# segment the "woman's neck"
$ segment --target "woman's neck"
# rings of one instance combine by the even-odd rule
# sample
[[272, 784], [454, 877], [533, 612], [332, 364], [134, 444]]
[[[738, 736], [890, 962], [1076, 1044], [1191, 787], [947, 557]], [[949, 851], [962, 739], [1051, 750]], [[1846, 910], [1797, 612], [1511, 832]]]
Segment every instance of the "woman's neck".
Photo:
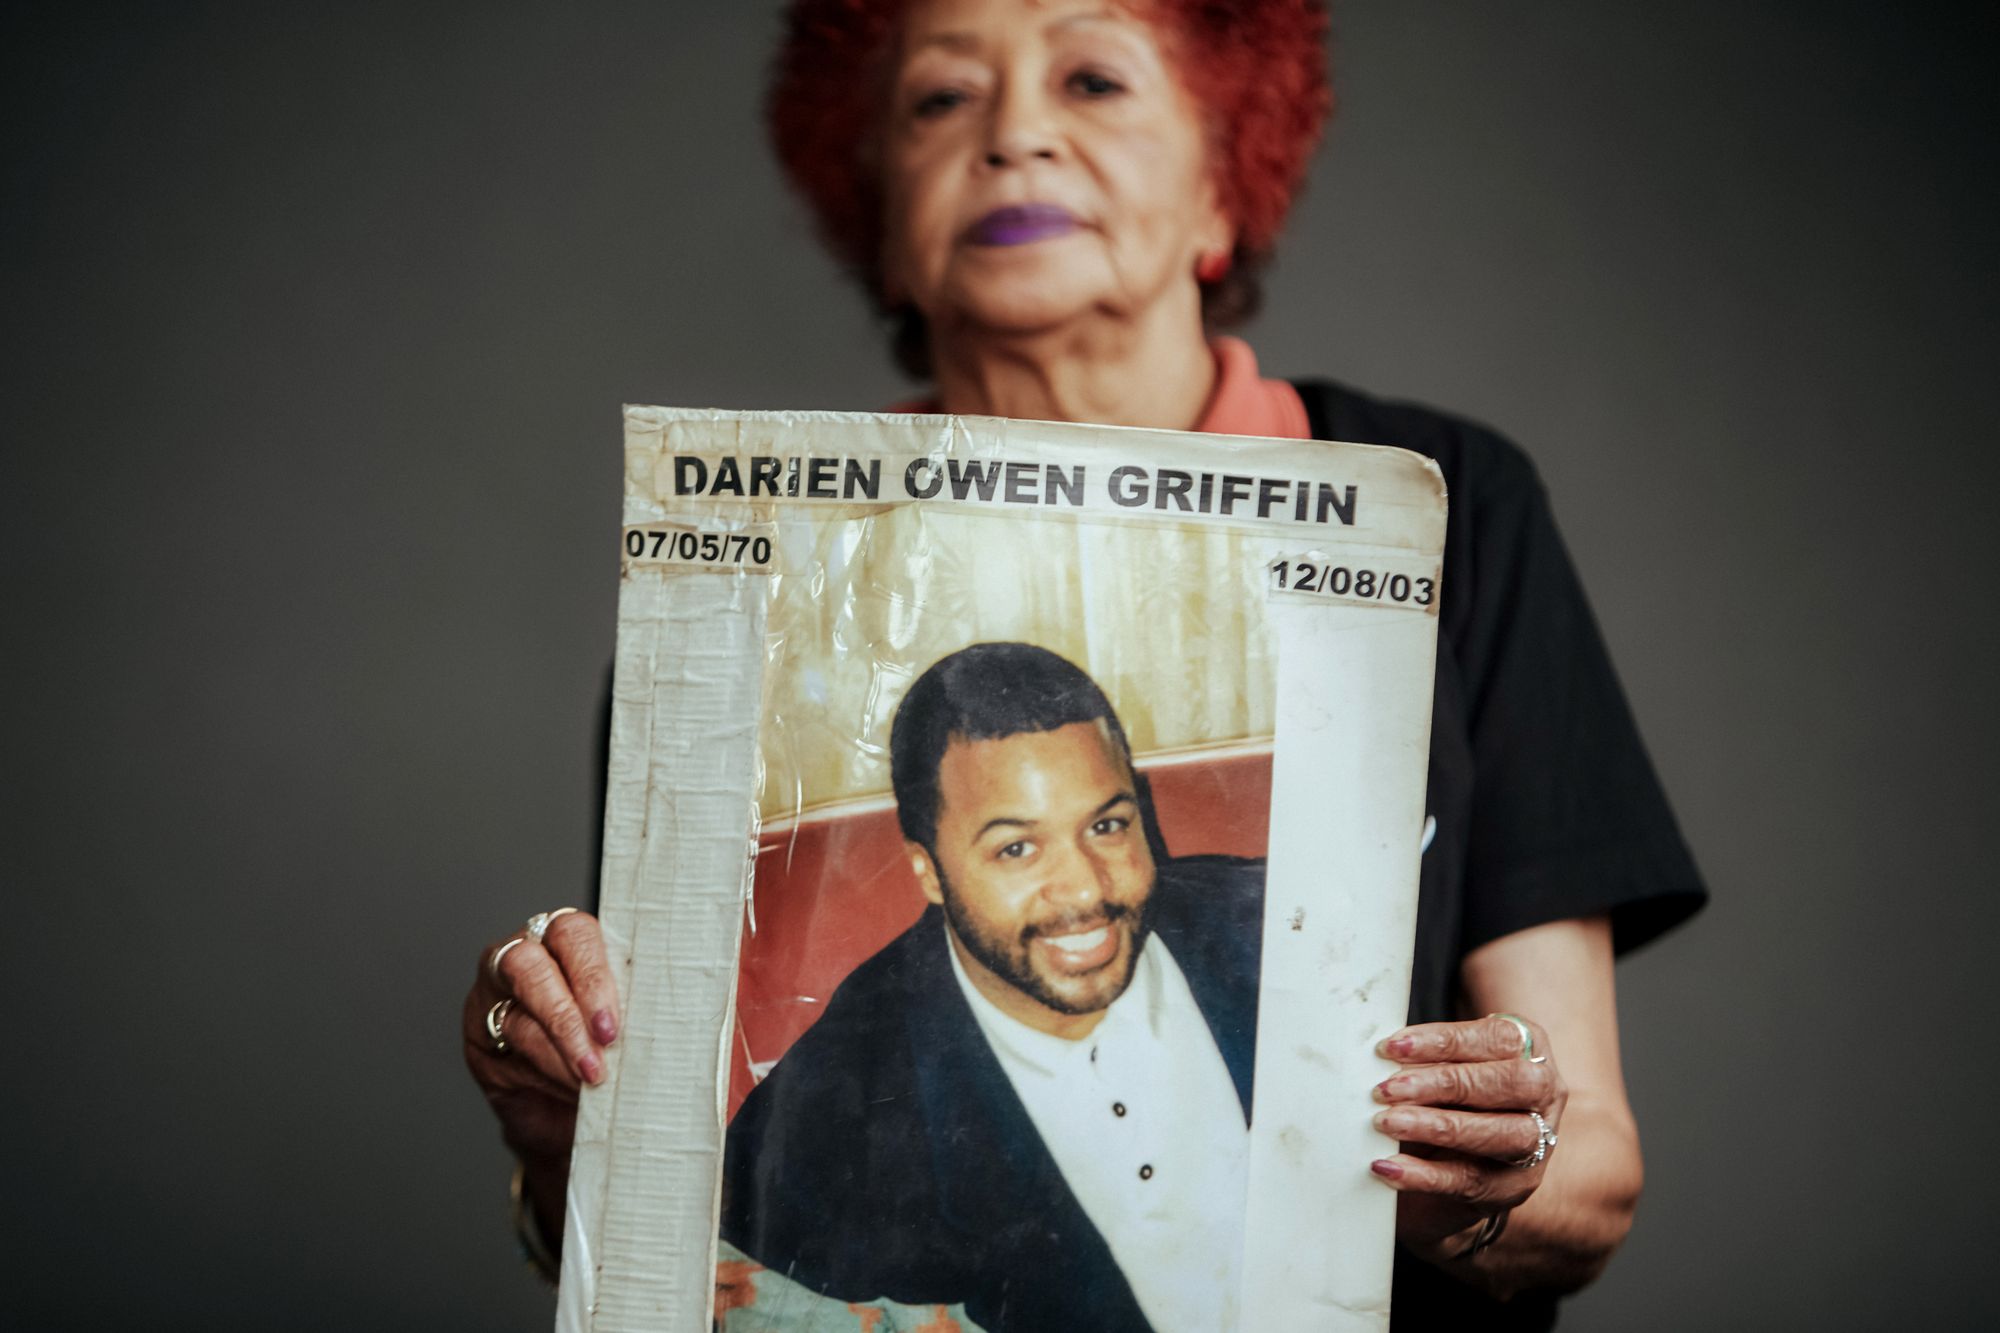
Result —
[[1201, 331], [1198, 318], [1175, 310], [1170, 318], [1088, 321], [1083, 325], [1027, 334], [996, 333], [988, 330], [933, 331], [932, 348], [939, 408], [951, 413], [1187, 430], [1197, 426], [1214, 390], [1217, 372], [1214, 357]]

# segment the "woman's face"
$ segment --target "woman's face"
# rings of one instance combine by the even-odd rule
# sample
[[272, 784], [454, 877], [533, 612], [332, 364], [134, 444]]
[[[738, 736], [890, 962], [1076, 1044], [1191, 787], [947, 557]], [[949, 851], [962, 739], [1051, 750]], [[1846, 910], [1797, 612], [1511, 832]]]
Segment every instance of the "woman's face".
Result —
[[1024, 335], [1051, 330], [1090, 315], [1137, 318], [1164, 301], [1180, 300], [1199, 318], [1194, 266], [1203, 252], [1228, 249], [1234, 234], [1215, 202], [1200, 111], [1177, 80], [1159, 32], [1140, 15], [1108, 0], [926, 0], [911, 7], [893, 70], [883, 161], [887, 220], [883, 275], [891, 303], [916, 305], [937, 337], [966, 328]]

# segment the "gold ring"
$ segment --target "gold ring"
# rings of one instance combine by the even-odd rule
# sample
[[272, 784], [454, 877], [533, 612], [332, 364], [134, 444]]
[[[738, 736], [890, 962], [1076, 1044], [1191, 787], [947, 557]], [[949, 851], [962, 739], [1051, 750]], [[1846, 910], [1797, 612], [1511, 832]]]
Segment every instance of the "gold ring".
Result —
[[488, 959], [488, 974], [495, 988], [504, 990], [508, 988], [500, 969], [502, 960], [509, 951], [526, 942], [526, 937], [518, 935], [504, 942], [495, 949]]
[[496, 1055], [505, 1055], [510, 1051], [510, 1047], [504, 1036], [504, 1022], [514, 1003], [513, 999], [501, 999], [490, 1007], [484, 1020]]

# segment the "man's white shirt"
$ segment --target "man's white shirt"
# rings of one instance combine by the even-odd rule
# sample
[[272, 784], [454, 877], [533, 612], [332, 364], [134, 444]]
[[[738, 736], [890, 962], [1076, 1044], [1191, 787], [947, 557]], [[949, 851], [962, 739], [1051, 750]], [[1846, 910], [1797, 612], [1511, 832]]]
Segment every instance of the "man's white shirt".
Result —
[[1074, 1042], [1037, 1031], [1004, 1014], [976, 989], [947, 940], [953, 972], [987, 1040], [1083, 1210], [1103, 1236], [1149, 1322], [1164, 1333], [1236, 1329], [1248, 1144], [1243, 1110], [1227, 1067], [1181, 971], [1162, 941], [1155, 936], [1144, 942], [1131, 983], [1086, 1038]]

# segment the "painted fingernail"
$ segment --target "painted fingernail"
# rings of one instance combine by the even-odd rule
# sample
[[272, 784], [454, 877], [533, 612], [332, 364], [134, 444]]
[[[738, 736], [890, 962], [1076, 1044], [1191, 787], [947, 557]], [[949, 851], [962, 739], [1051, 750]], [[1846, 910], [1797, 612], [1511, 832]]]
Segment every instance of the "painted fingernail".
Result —
[[1377, 1112], [1373, 1119], [1374, 1127], [1379, 1131], [1385, 1133], [1397, 1133], [1402, 1127], [1400, 1115], [1394, 1111]]
[[580, 1062], [579, 1066], [581, 1074], [585, 1081], [594, 1085], [601, 1080], [603, 1072], [603, 1065], [597, 1056], [593, 1054], [586, 1054]]
[[1390, 1159], [1378, 1159], [1371, 1163], [1371, 1171], [1381, 1177], [1388, 1180], [1400, 1180], [1404, 1174], [1404, 1167]]
[[1384, 1057], [1397, 1058], [1411, 1054], [1414, 1049], [1414, 1039], [1409, 1037], [1396, 1037], [1383, 1041], [1378, 1049]]
[[1391, 1101], [1406, 1091], [1410, 1081], [1404, 1076], [1398, 1075], [1382, 1082], [1375, 1087], [1374, 1094], [1377, 1100], [1386, 1102]]
[[590, 1022], [593, 1035], [600, 1045], [608, 1045], [616, 1039], [617, 1027], [615, 1016], [608, 1009], [598, 1011]]

